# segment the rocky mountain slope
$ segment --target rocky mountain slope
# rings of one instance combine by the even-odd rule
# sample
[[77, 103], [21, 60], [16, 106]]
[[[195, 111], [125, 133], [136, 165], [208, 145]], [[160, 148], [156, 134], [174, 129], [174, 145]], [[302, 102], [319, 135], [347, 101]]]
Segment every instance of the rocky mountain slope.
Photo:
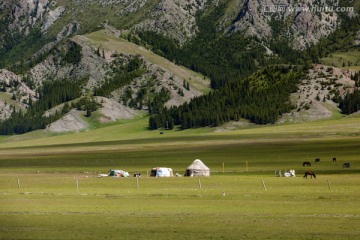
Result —
[[302, 80], [296, 93], [292, 93], [291, 98], [292, 101], [295, 106], [294, 110], [289, 113], [284, 114], [278, 121], [278, 123], [293, 123], [330, 118], [339, 115], [342, 111], [338, 108], [338, 104], [333, 101], [334, 97], [339, 97], [343, 98], [347, 92], [353, 92], [356, 83], [350, 78], [356, 71], [348, 70], [344, 70], [333, 67], [321, 65], [314, 65], [309, 71], [305, 79]]
[[[223, 26], [232, 32], [243, 31], [247, 34], [256, 37], [265, 42], [272, 37], [275, 31], [290, 40], [295, 48], [304, 48], [310, 44], [316, 43], [320, 39], [328, 35], [336, 29], [339, 23], [339, 18], [337, 12], [315, 11], [318, 9], [333, 6], [336, 2], [311, 0], [303, 1], [294, 1], [282, 0], [278, 1], [270, 0], [242, 0], [234, 2], [234, 6], [224, 17], [223, 22]], [[231, 22], [230, 26], [226, 25]]]
[[[55, 106], [50, 102], [41, 106], [48, 111], [44, 116], [53, 118], [59, 122], [48, 129], [52, 131], [79, 130], [87, 127], [81, 116], [86, 115], [90, 117], [92, 110], [100, 115], [92, 116], [97, 121], [105, 122], [137, 116], [137, 111], [159, 110], [159, 104], [167, 107], [178, 106], [195, 98], [209, 92], [209, 81], [202, 76], [179, 66], [145, 49], [149, 45], [139, 37], [141, 32], [153, 32], [164, 38], [165, 47], [156, 53], [169, 57], [166, 51], [171, 52], [174, 48], [185, 49], [187, 45], [195, 45], [194, 40], [200, 34], [201, 20], [211, 15], [218, 15], [211, 23], [216, 32], [209, 31], [200, 40], [209, 52], [218, 39], [226, 39], [236, 35], [235, 41], [239, 41], [242, 52], [236, 53], [237, 49], [228, 50], [235, 53], [233, 58], [240, 61], [231, 63], [232, 68], [242, 68], [244, 75], [249, 74], [268, 61], [278, 61], [276, 50], [281, 42], [289, 44], [290, 49], [303, 50], [342, 27], [344, 17], [355, 15], [351, 11], [340, 13], [332, 11], [321, 11], [320, 8], [338, 6], [353, 6], [352, 1], [304, 0], [159, 0], [73, 0], [69, 1], [53, 0], [3, 0], [0, 4], [0, 88], [0, 118], [7, 119], [17, 110], [25, 111], [41, 99], [42, 88], [47, 82], [66, 81], [80, 81], [82, 90], [80, 96], [62, 96], [61, 105]], [[329, 102], [335, 90], [342, 97], [346, 90], [341, 90], [341, 85], [351, 87], [351, 82], [339, 77], [339, 70], [327, 71], [328, 67], [315, 66], [308, 75], [308, 79], [302, 83], [299, 92], [292, 96], [298, 109], [283, 117], [279, 122], [290, 121], [297, 119], [314, 119], [318, 116], [329, 116], [336, 106]], [[221, 66], [227, 57], [226, 53], [210, 63], [219, 68], [217, 75], [226, 74], [230, 70]], [[198, 65], [190, 63], [185, 66], [201, 71], [201, 61], [195, 56]], [[212, 53], [199, 51], [200, 55], [206, 57]], [[250, 55], [252, 59], [247, 63], [242, 60]], [[68, 121], [74, 121], [79, 123], [69, 127]], [[328, 111], [323, 108], [324, 104], [329, 106]], [[123, 39], [129, 39], [136, 44], [130, 43]], [[340, 74], [349, 77], [349, 72]], [[355, 44], [359, 42], [358, 37], [354, 39]], [[92, 106], [84, 108], [84, 103]], [[205, 39], [209, 36], [215, 39]], [[329, 79], [330, 83], [323, 83]]]
[[[195, 36], [198, 30], [196, 18], [200, 12], [205, 14], [225, 4], [225, 11], [221, 21], [217, 23], [218, 31], [227, 34], [240, 31], [266, 42], [273, 37], [274, 33], [283, 35], [297, 48], [303, 48], [308, 44], [315, 43], [322, 37], [326, 36], [337, 28], [340, 22], [340, 18], [336, 12], [314, 11], [306, 9], [336, 6], [339, 1], [311, 0], [293, 1], [283, 0], [279, 1], [269, 0], [146, 0], [133, 1], [123, 0], [116, 1], [96, 0], [61, 1], [53, 0], [32, 0], [26, 1], [4, 0], [0, 5], [0, 27], [5, 30], [0, 35], [0, 52], [9, 52], [15, 45], [30, 41], [24, 36], [41, 36], [42, 45], [39, 44], [36, 48], [40, 48], [50, 42], [55, 42], [74, 34], [90, 32], [102, 28], [107, 24], [121, 30], [140, 31], [153, 31], [169, 37], [182, 45]], [[271, 7], [275, 7], [277, 11], [273, 12]]]
[[[3, 87], [3, 94], [12, 99], [20, 107], [25, 110], [30, 106], [29, 99], [33, 102], [37, 101], [39, 97], [36, 89], [40, 88], [44, 82], [72, 79], [85, 79], [85, 83], [82, 96], [86, 96], [96, 88], [101, 88], [107, 81], [111, 81], [114, 77], [114, 71], [134, 58], [137, 53], [128, 52], [116, 47], [117, 40], [121, 46], [126, 48], [137, 46], [133, 44], [117, 38], [109, 32], [102, 32], [103, 37], [107, 36], [116, 43], [108, 48], [105, 41], [102, 47], [101, 42], [95, 42], [84, 36], [78, 36], [71, 40], [64, 41], [53, 46], [44, 59], [29, 69], [25, 74], [19, 75], [4, 69], [0, 71], [0, 83]], [[178, 66], [142, 48], [136, 57], [140, 58], [143, 70], [141, 75], [131, 80], [131, 82], [120, 87], [115, 87], [105, 96], [98, 96], [94, 98], [101, 107], [96, 111], [100, 114], [96, 121], [106, 122], [132, 118], [139, 114], [133, 109], [147, 110], [149, 101], [162, 91], [167, 90], [169, 97], [164, 105], [168, 106], [179, 105], [194, 97], [202, 95], [210, 83], [200, 75]], [[47, 130], [56, 132], [67, 131], [77, 131], [85, 128], [89, 125], [80, 117], [85, 115], [83, 111], [73, 109], [62, 118], [49, 126]], [[9, 118], [12, 110], [9, 105], [2, 101], [0, 115], [3, 120]], [[46, 117], [62, 111], [64, 103], [47, 112]], [[189, 83], [190, 89], [184, 89], [184, 82]], [[140, 104], [139, 99], [140, 94], [144, 95]], [[126, 100], [123, 95], [127, 95]]]

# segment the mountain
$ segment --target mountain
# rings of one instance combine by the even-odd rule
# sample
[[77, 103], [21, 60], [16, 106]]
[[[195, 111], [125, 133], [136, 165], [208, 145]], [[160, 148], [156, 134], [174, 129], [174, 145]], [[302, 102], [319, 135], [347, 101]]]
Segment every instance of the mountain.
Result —
[[[150, 120], [159, 119], [155, 126], [149, 128], [168, 127], [181, 122], [171, 111], [180, 111], [181, 107], [206, 94], [211, 98], [219, 92], [226, 96], [231, 96], [229, 83], [238, 86], [247, 97], [250, 91], [241, 82], [257, 82], [260, 77], [265, 84], [281, 82], [275, 66], [265, 75], [262, 69], [275, 64], [291, 70], [295, 67], [284, 67], [290, 63], [303, 71], [293, 83], [303, 87], [317, 78], [313, 72], [321, 72], [316, 65], [309, 67], [311, 63], [320, 63], [321, 59], [339, 51], [352, 51], [357, 57], [360, 35], [358, 11], [360, 6], [354, 1], [282, 0], [141, 0], [137, 1], [85, 0], [54, 1], [50, 0], [5, 0], [0, 3], [0, 79], [2, 90], [0, 97], [1, 134], [21, 133], [47, 127], [51, 132], [79, 130], [92, 126], [86, 121], [106, 122], [124, 118], [130, 118], [148, 113], [153, 116]], [[314, 108], [309, 102], [318, 97], [325, 98], [321, 106], [332, 98], [345, 97], [347, 92], [340, 89], [342, 85], [336, 81], [331, 83], [332, 93], [326, 92], [309, 97], [303, 96], [304, 89], [289, 87], [288, 92], [284, 92], [276, 110], [269, 115], [265, 114], [266, 98], [258, 102], [263, 107], [257, 108], [267, 120], [257, 121], [259, 114], [240, 114], [251, 105], [246, 105], [236, 114], [213, 119], [199, 126], [216, 125], [242, 117], [252, 119], [258, 123], [277, 122], [279, 115], [301, 108], [290, 116], [280, 118], [279, 122], [289, 121], [293, 122], [302, 108]], [[340, 81], [339, 70], [326, 72], [326, 79], [335, 78]], [[320, 111], [318, 115], [327, 116], [336, 108], [336, 103], [330, 103], [332, 111]], [[356, 72], [350, 70], [340, 74], [350, 80]], [[345, 62], [356, 71], [357, 59]], [[326, 11], [323, 9], [335, 9], [341, 7], [343, 11]], [[301, 102], [293, 100], [296, 91]], [[24, 124], [22, 119], [35, 119]], [[276, 88], [270, 87], [269, 97]], [[73, 126], [65, 122], [78, 122]], [[210, 93], [209, 85], [216, 91]], [[348, 88], [355, 87], [349, 83]]]

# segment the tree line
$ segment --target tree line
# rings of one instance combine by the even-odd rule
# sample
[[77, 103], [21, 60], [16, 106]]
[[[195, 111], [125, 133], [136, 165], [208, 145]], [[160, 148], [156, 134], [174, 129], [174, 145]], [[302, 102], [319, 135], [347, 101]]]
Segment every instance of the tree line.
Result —
[[356, 112], [360, 110], [360, 89], [359, 91], [360, 83], [360, 71], [358, 71], [351, 76], [351, 79], [355, 81], [355, 87], [354, 91], [350, 92], [347, 92], [343, 98], [340, 98], [339, 103], [339, 107], [342, 111], [342, 113], [347, 114], [355, 113]]
[[70, 109], [64, 108], [62, 112], [57, 112], [53, 115], [45, 116], [46, 111], [60, 104], [77, 98], [81, 96], [82, 87], [85, 81], [82, 79], [80, 80], [60, 80], [46, 81], [37, 91], [38, 101], [33, 102], [31, 96], [29, 99], [29, 107], [25, 110], [16, 111], [14, 106], [13, 108], [11, 116], [7, 119], [0, 121], [0, 135], [20, 134], [39, 129], [44, 129], [47, 125], [63, 116]]

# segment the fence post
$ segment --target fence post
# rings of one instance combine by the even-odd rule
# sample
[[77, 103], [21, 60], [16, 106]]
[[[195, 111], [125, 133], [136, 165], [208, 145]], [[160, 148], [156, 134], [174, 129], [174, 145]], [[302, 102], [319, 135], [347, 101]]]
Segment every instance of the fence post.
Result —
[[329, 180], [327, 180], [328, 185], [329, 189], [330, 190], [331, 190], [331, 186]]
[[19, 178], [17, 179], [18, 189], [20, 189], [20, 179]]
[[267, 191], [266, 186], [264, 180], [262, 180], [262, 183], [265, 191]]
[[203, 188], [202, 187], [200, 179], [199, 180], [199, 189]]
[[139, 183], [137, 175], [136, 177], [136, 181], [137, 189], [139, 189]]

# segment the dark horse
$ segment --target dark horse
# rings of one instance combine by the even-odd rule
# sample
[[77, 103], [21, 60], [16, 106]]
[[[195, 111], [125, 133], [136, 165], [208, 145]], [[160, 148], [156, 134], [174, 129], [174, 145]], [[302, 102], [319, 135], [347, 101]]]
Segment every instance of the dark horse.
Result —
[[316, 176], [314, 172], [312, 171], [306, 171], [304, 175], [304, 178], [307, 178], [308, 175], [312, 177], [311, 178], [313, 177], [316, 178]]
[[315, 161], [315, 163], [320, 162], [320, 158], [316, 158]]
[[305, 161], [305, 163], [304, 161], [302, 165], [305, 166], [311, 166], [311, 163], [307, 161]]

